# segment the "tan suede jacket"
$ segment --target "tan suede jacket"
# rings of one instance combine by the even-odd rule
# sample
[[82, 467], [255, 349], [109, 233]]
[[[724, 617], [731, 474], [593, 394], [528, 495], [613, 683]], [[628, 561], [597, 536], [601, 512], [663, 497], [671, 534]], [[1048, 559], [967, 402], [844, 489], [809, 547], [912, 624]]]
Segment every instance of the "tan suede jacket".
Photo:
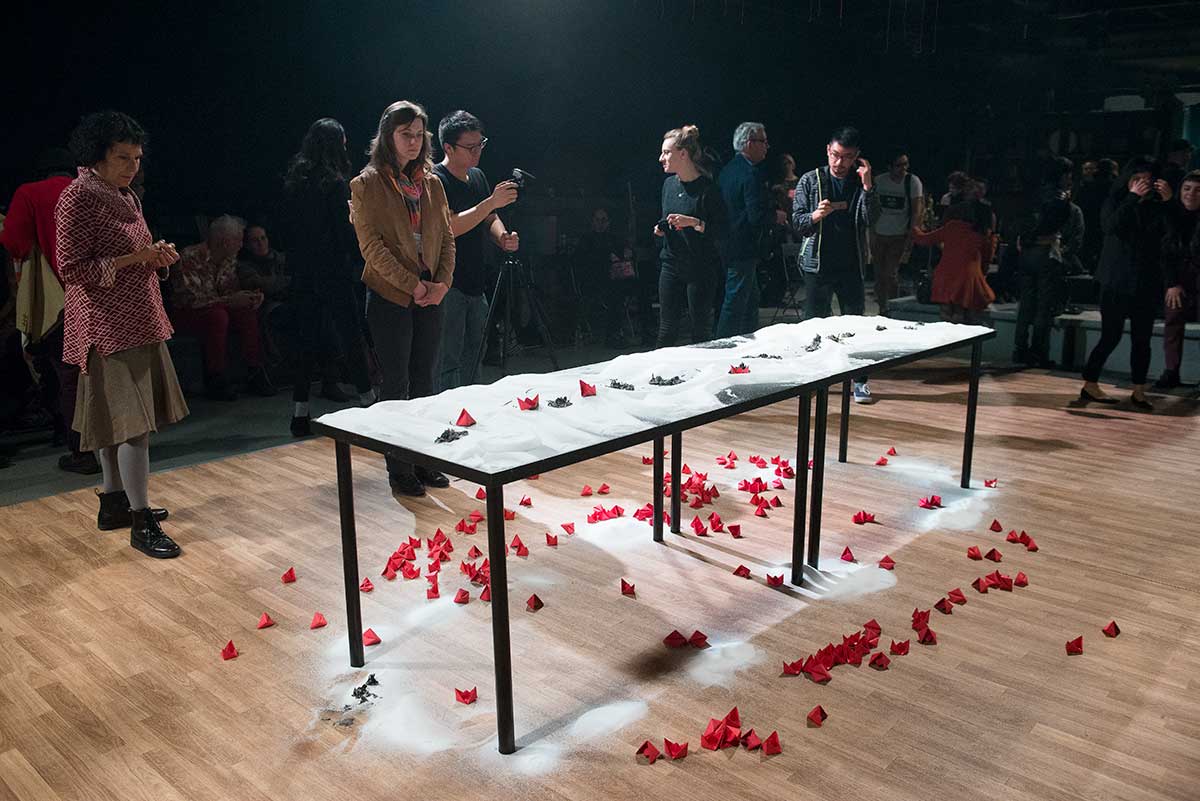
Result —
[[[373, 166], [368, 166], [350, 182], [353, 223], [365, 265], [361, 280], [373, 291], [389, 301], [406, 307], [410, 305], [421, 271], [408, 212], [404, 199], [388, 176], [379, 172]], [[442, 183], [435, 177], [427, 174], [420, 203], [423, 264], [431, 271], [433, 281], [452, 285], [455, 262], [455, 241], [450, 225], [450, 214]]]

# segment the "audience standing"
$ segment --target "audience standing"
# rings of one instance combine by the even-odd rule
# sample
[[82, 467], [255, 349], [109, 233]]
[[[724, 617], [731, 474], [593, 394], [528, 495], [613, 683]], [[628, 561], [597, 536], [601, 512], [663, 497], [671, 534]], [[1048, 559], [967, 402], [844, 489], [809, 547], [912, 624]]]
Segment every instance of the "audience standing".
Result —
[[518, 192], [514, 181], [502, 181], [492, 190], [485, 174], [478, 166], [483, 151], [487, 144], [483, 123], [472, 114], [460, 109], [443, 118], [437, 127], [444, 158], [433, 169], [433, 175], [441, 181], [451, 213], [450, 224], [455, 240], [454, 281], [442, 303], [440, 362], [436, 375], [437, 389], [443, 390], [475, 383], [489, 306], [484, 293], [486, 273], [485, 249], [489, 240], [507, 254], [519, 249], [519, 234], [507, 231], [495, 211], [517, 201]]
[[632, 247], [612, 232], [609, 212], [603, 207], [594, 209], [591, 218], [590, 229], [581, 236], [574, 253], [577, 280], [588, 320], [593, 336], [602, 337], [608, 347], [619, 347], [622, 343], [622, 301], [634, 287], [635, 274]]
[[890, 300], [897, 296], [899, 268], [908, 261], [913, 242], [912, 231], [921, 225], [924, 214], [924, 190], [920, 178], [910, 172], [910, 162], [907, 153], [897, 150], [888, 163], [888, 171], [876, 177], [875, 182], [880, 203], [880, 216], [872, 228], [871, 255], [875, 271], [875, 294], [880, 314], [887, 316]]
[[319, 341], [328, 319], [342, 347], [349, 376], [356, 389], [360, 405], [367, 406], [375, 400], [369, 377], [362, 327], [363, 323], [354, 288], [358, 248], [347, 205], [350, 198], [349, 179], [352, 169], [346, 149], [346, 137], [342, 125], [333, 118], [315, 120], [306, 133], [298, 153], [292, 158], [284, 182], [284, 216], [291, 255], [291, 301], [299, 340], [293, 380], [291, 430], [294, 436], [310, 435], [309, 397], [314, 363], [325, 349]]
[[[352, 219], [365, 264], [362, 280], [368, 286], [367, 317], [371, 335], [383, 369], [382, 400], [402, 400], [427, 396], [435, 392], [442, 314], [441, 305], [454, 279], [456, 247], [443, 183], [432, 176], [431, 141], [426, 110], [416, 103], [402, 100], [391, 104], [382, 115], [370, 148], [370, 163], [351, 181]], [[446, 488], [450, 481], [438, 471], [415, 466], [392, 453], [385, 455], [390, 485], [401, 494], [423, 496], [427, 487]]]
[[1154, 385], [1160, 389], [1171, 389], [1181, 385], [1180, 369], [1187, 321], [1200, 319], [1200, 226], [1196, 225], [1200, 217], [1200, 171], [1191, 171], [1180, 182], [1179, 207], [1163, 247], [1163, 266], [1166, 291], [1165, 295], [1164, 354], [1165, 369]]
[[1172, 141], [1166, 148], [1164, 156], [1164, 166], [1162, 172], [1162, 177], [1170, 186], [1173, 192], [1178, 196], [1182, 181], [1189, 170], [1194, 150], [1190, 140], [1180, 138]]
[[1066, 157], [1052, 157], [1045, 163], [1038, 196], [1034, 202], [1034, 211], [1023, 228], [1019, 239], [1021, 286], [1015, 336], [1013, 361], [1040, 367], [1053, 367], [1054, 363], [1049, 357], [1049, 340], [1054, 319], [1066, 299], [1065, 286], [1066, 275], [1077, 270], [1085, 231], [1084, 213], [1070, 200], [1073, 177], [1073, 164]]
[[105, 111], [85, 116], [70, 138], [80, 167], [77, 178], [61, 193], [55, 211], [57, 263], [66, 286], [64, 360], [81, 368], [73, 427], [80, 433], [82, 450], [96, 450], [102, 467], [103, 485], [97, 522], [101, 531], [130, 526], [130, 546], [154, 558], [176, 558], [182, 550], [160, 527], [167, 510], [151, 508], [148, 501], [149, 433], [185, 417], [188, 412], [165, 341], [173, 334], [160, 295], [160, 273], [180, 258], [171, 243], [153, 241], [141, 212], [141, 202], [129, 187], [139, 168], [147, 134], [137, 122], [121, 112]]
[[768, 192], [767, 177], [762, 168], [769, 146], [765, 126], [756, 122], [744, 122], [736, 127], [733, 138], [734, 157], [721, 169], [718, 181], [728, 218], [727, 238], [724, 245], [725, 281], [725, 294], [716, 333], [721, 338], [751, 333], [758, 328], [760, 293], [758, 281], [758, 263], [765, 254], [764, 244], [769, 242], [769, 230], [775, 215]]
[[701, 147], [699, 129], [694, 125], [686, 125], [664, 133], [659, 162], [667, 176], [663, 184], [661, 209], [662, 217], [654, 228], [654, 235], [659, 238], [660, 248], [659, 296], [660, 318], [657, 347], [673, 346], [678, 338], [679, 322], [686, 305], [692, 324], [692, 342], [705, 342], [712, 337], [713, 297], [721, 263], [716, 244], [725, 229], [726, 213], [720, 190], [712, 178], [710, 163]]
[[1136, 157], [1129, 162], [1114, 185], [1102, 209], [1104, 240], [1097, 277], [1101, 287], [1101, 335], [1083, 370], [1084, 384], [1080, 392], [1081, 402], [1118, 403], [1099, 388], [1098, 381], [1106, 360], [1122, 339], [1127, 319], [1130, 325], [1131, 379], [1133, 387], [1130, 402], [1137, 410], [1152, 411], [1154, 407], [1145, 395], [1145, 384], [1151, 358], [1151, 340], [1154, 322], [1163, 302], [1162, 245], [1168, 232], [1173, 192], [1168, 182], [1158, 177], [1158, 164], [1146, 157]]
[[250, 371], [248, 387], [253, 393], [263, 396], [273, 395], [275, 391], [266, 371], [257, 312], [265, 299], [262, 290], [243, 290], [239, 284], [237, 256], [243, 245], [245, 225], [241, 219], [223, 214], [210, 223], [206, 241], [183, 249], [179, 263], [171, 271], [172, 293], [172, 318], [179, 331], [194, 335], [201, 340], [204, 356], [206, 395], [213, 400], [232, 401], [238, 397], [227, 377], [227, 343], [230, 329], [236, 333], [244, 360]]
[[996, 297], [986, 281], [986, 271], [994, 250], [993, 214], [990, 207], [977, 198], [969, 197], [946, 210], [942, 226], [927, 233], [914, 229], [911, 237], [920, 245], [943, 244], [943, 250], [933, 274], [931, 298], [940, 305], [942, 318], [949, 322], [973, 324], [979, 322], [979, 316]]
[[1080, 186], [1073, 194], [1074, 200], [1082, 212], [1084, 220], [1084, 238], [1080, 259], [1083, 270], [1090, 275], [1095, 273], [1103, 241], [1103, 234], [1100, 218], [1101, 209], [1119, 172], [1119, 167], [1116, 162], [1110, 159], [1095, 160], [1083, 163]]
[[66, 441], [70, 452], [59, 457], [58, 466], [65, 471], [83, 474], [97, 474], [101, 469], [92, 451], [81, 451], [79, 433], [72, 429], [80, 368], [63, 360], [63, 309], [65, 295], [55, 247], [54, 209], [61, 194], [77, 174], [75, 158], [69, 150], [59, 148], [47, 151], [38, 157], [37, 171], [44, 178], [19, 186], [15, 191], [0, 233], [0, 242], [14, 260], [23, 263], [21, 273], [22, 290], [18, 297], [18, 326], [28, 338], [27, 349], [38, 367], [45, 390], [43, 396], [49, 408], [53, 409], [56, 436]]
[[[860, 134], [854, 127], [843, 127], [834, 131], [827, 146], [827, 164], [805, 173], [799, 180], [795, 194], [792, 217], [793, 227], [803, 239], [800, 260], [805, 280], [806, 295], [804, 313], [806, 318], [830, 316], [835, 295], [842, 314], [861, 315], [865, 310], [863, 269], [869, 253], [867, 234], [878, 219], [881, 211], [870, 164], [860, 156]], [[869, 404], [874, 400], [865, 375], [853, 381], [854, 401]]]

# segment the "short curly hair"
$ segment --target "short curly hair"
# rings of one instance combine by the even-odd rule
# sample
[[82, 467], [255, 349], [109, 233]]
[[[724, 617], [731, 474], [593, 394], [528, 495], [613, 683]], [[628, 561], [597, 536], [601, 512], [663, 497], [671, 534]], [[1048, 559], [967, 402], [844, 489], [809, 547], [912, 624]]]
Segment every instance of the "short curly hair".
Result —
[[80, 165], [92, 166], [104, 160], [109, 149], [116, 143], [124, 143], [144, 146], [148, 141], [148, 135], [139, 123], [130, 116], [118, 111], [108, 110], [89, 114], [83, 117], [70, 136], [69, 145]]

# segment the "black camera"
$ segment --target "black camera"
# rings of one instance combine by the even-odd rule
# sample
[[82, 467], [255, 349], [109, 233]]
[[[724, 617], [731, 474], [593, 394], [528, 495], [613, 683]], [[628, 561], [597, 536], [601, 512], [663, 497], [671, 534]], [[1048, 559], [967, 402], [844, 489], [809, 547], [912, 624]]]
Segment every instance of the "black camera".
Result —
[[527, 188], [527, 185], [535, 181], [536, 177], [532, 174], [519, 168], [513, 168], [510, 179], [516, 186], [518, 192], [522, 191]]
[[672, 228], [666, 217], [665, 217], [656, 222], [655, 229], [664, 235], [670, 232]]

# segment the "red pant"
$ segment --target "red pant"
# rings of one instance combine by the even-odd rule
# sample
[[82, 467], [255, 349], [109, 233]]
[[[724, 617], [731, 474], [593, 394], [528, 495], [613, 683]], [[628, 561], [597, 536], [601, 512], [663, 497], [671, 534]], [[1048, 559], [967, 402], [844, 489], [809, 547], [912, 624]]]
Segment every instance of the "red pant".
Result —
[[197, 336], [203, 343], [206, 374], [211, 376], [222, 375], [226, 368], [227, 340], [231, 327], [236, 333], [240, 342], [242, 356], [248, 366], [254, 369], [263, 366], [263, 361], [257, 308], [232, 308], [223, 304], [215, 304], [201, 309], [175, 309], [172, 316], [175, 327], [182, 332]]

